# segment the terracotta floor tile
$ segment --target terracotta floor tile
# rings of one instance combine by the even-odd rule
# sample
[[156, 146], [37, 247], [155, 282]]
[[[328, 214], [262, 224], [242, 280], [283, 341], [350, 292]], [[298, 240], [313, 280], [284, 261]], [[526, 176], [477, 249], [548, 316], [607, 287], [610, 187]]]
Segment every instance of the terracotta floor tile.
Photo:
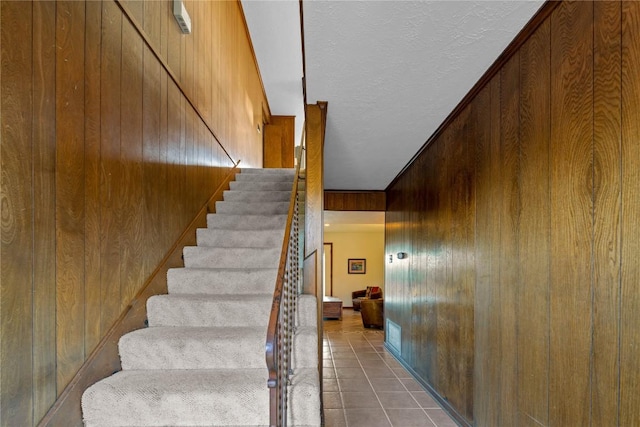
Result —
[[342, 400], [340, 392], [323, 392], [323, 404], [324, 408], [329, 409], [342, 409], [343, 407]]
[[457, 427], [457, 425], [449, 416], [443, 409], [425, 409], [425, 411], [437, 427]]
[[362, 408], [380, 408], [381, 406], [376, 396], [373, 392], [342, 392], [343, 405], [345, 409]]
[[324, 411], [325, 427], [393, 427], [452, 427], [457, 426], [448, 415], [384, 347], [384, 331], [363, 329], [359, 312], [354, 313], [346, 309], [343, 313], [343, 321], [325, 322], [323, 356], [324, 375], [323, 384], [325, 406]]
[[398, 379], [394, 378], [371, 378], [370, 381], [375, 391], [379, 392], [382, 391], [406, 391], [403, 385]]
[[343, 392], [348, 391], [373, 392], [373, 389], [367, 379], [363, 377], [363, 378], [338, 379], [339, 390]]
[[336, 365], [334, 366], [338, 368], [349, 367], [355, 367], [360, 368], [360, 363], [357, 358], [344, 358], [342, 359], [334, 359], [333, 363]]
[[440, 408], [438, 404], [427, 392], [423, 391], [417, 392], [410, 392], [414, 398], [422, 408], [434, 408], [438, 409]]
[[435, 427], [436, 425], [427, 417], [422, 409], [388, 409], [386, 411], [388, 416], [392, 423], [393, 427]]
[[365, 367], [364, 370], [366, 374], [369, 378], [391, 378], [395, 379], [396, 377], [395, 373], [387, 367], [383, 366], [384, 367]]
[[325, 427], [346, 427], [346, 421], [345, 417], [344, 410], [340, 409], [324, 409], [324, 417]]
[[379, 354], [380, 353], [372, 352], [361, 352], [356, 354], [359, 360], [371, 359], [380, 361], [382, 364], [382, 360]]
[[377, 392], [378, 397], [384, 409], [407, 409], [411, 408], [420, 409], [420, 407], [416, 401], [409, 392]]
[[415, 380], [411, 378], [402, 378], [404, 379], [400, 379], [400, 381], [405, 387], [408, 391], [424, 391], [423, 387]]
[[396, 375], [399, 378], [403, 379], [407, 379], [412, 378], [410, 374], [403, 368], [392, 368], [392, 370]]
[[328, 378], [324, 375], [322, 375], [326, 378], [323, 378], [323, 392], [338, 391], [339, 391], [338, 384], [337, 380], [334, 378]]
[[363, 360], [359, 360], [360, 364], [366, 369], [368, 367], [377, 367], [386, 366], [382, 360], [378, 359], [361, 359]]
[[336, 367], [335, 372], [336, 370], [336, 377], [341, 379], [348, 378], [360, 378], [364, 377], [364, 372], [362, 368], [358, 367]]
[[392, 427], [382, 409], [344, 409], [349, 427]]

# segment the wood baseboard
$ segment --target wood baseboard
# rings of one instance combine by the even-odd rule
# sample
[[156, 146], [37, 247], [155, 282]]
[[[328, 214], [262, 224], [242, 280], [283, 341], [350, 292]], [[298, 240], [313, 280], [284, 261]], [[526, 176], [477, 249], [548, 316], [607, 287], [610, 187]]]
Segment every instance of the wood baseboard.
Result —
[[83, 427], [81, 408], [81, 398], [84, 391], [92, 384], [121, 370], [118, 348], [118, 342], [121, 336], [129, 332], [145, 327], [146, 315], [146, 301], [150, 296], [167, 293], [167, 283], [166, 276], [168, 269], [183, 266], [182, 255], [184, 246], [192, 246], [196, 244], [196, 229], [206, 227], [206, 217], [208, 213], [215, 212], [215, 202], [221, 200], [223, 196], [223, 191], [229, 189], [229, 185], [238, 169], [237, 165], [231, 169], [211, 197], [184, 231], [181, 236], [145, 283], [141, 291], [131, 302], [88, 358], [45, 416], [37, 426], [42, 427]]

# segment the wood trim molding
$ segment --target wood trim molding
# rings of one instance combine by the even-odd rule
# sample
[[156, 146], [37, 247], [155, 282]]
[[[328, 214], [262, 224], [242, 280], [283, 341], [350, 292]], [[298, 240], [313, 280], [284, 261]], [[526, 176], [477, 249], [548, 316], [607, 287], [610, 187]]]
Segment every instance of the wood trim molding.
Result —
[[238, 169], [237, 163], [228, 173], [210, 198], [201, 208], [198, 213], [148, 279], [140, 292], [131, 302], [127, 308], [107, 333], [70, 382], [38, 425], [40, 427], [60, 427], [83, 426], [81, 407], [81, 401], [82, 393], [92, 384], [121, 370], [118, 348], [118, 342], [121, 336], [129, 332], [145, 327], [146, 315], [146, 301], [150, 296], [167, 293], [167, 287], [166, 274], [169, 268], [182, 267], [182, 253], [184, 246], [196, 245], [196, 228], [206, 227], [206, 217], [208, 213], [215, 211], [215, 202], [223, 199], [223, 191], [227, 190]]
[[356, 191], [334, 190], [324, 190], [324, 209], [332, 211], [386, 211], [386, 191]]
[[[264, 99], [266, 100], [268, 99], [266, 93], [258, 62], [256, 57], [254, 48], [249, 29], [247, 24], [245, 15], [241, 0], [237, 0], [237, 4], [241, 12], [242, 19], [245, 32], [248, 40], [256, 70], [258, 70], [258, 77], [259, 77], [263, 95]], [[266, 105], [266, 110], [269, 118], [272, 114], [268, 102], [263, 107], [263, 112]]]
[[538, 28], [551, 14], [562, 1], [548, 0], [529, 21], [513, 40], [505, 49], [467, 94], [427, 140], [423, 145], [399, 172], [394, 179], [390, 182], [385, 191], [388, 191], [408, 169], [413, 163], [426, 149], [432, 142], [439, 138], [443, 131], [449, 127], [454, 120], [472, 101], [488, 83], [491, 79], [497, 75], [502, 68], [509, 60], [524, 44]]

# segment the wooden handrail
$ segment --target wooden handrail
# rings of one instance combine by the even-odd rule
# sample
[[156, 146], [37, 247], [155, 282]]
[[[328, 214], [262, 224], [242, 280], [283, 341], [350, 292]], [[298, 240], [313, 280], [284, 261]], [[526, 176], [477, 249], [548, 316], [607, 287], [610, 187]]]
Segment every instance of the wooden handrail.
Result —
[[[291, 325], [295, 318], [295, 302], [292, 310], [287, 306], [287, 318], [283, 329], [283, 305], [287, 305], [297, 297], [298, 288], [291, 289], [291, 276], [290, 271], [294, 269], [294, 282], [299, 279], [299, 265], [297, 240], [299, 239], [297, 218], [298, 214], [298, 187], [301, 163], [304, 152], [304, 145], [302, 145], [296, 167], [283, 240], [280, 259], [267, 332], [265, 348], [265, 356], [269, 375], [267, 383], [270, 393], [270, 426], [275, 427], [281, 427], [286, 425], [286, 390], [289, 373], [289, 366], [293, 331]], [[281, 354], [283, 350], [285, 354]]]

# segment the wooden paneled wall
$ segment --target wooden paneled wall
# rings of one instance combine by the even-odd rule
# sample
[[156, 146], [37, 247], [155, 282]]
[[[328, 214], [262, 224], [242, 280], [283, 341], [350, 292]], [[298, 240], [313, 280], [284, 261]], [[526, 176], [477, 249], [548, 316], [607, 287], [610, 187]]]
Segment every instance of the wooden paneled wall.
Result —
[[386, 193], [383, 191], [351, 191], [329, 190], [324, 190], [324, 210], [347, 211], [384, 211], [386, 208]]
[[[193, 21], [193, 34], [182, 36], [172, 16], [170, 1], [4, 1], [0, 2], [1, 42], [0, 92], [2, 207], [1, 261], [0, 422], [2, 426], [30, 426], [40, 420], [142, 286], [222, 180], [233, 163], [241, 159], [243, 166], [262, 165], [262, 140], [255, 127], [268, 109], [239, 2], [185, 2]], [[135, 29], [139, 25], [146, 37]]]
[[639, 2], [562, 2], [504, 62], [495, 75], [459, 111], [387, 191], [386, 253], [407, 252], [409, 257], [386, 265], [386, 312], [388, 319], [402, 327], [401, 360], [467, 423], [479, 426], [640, 426], [640, 225], [640, 6]]
[[295, 116], [276, 116], [272, 115], [270, 123], [264, 125], [263, 160], [263, 167], [268, 168], [294, 168], [295, 124]]

